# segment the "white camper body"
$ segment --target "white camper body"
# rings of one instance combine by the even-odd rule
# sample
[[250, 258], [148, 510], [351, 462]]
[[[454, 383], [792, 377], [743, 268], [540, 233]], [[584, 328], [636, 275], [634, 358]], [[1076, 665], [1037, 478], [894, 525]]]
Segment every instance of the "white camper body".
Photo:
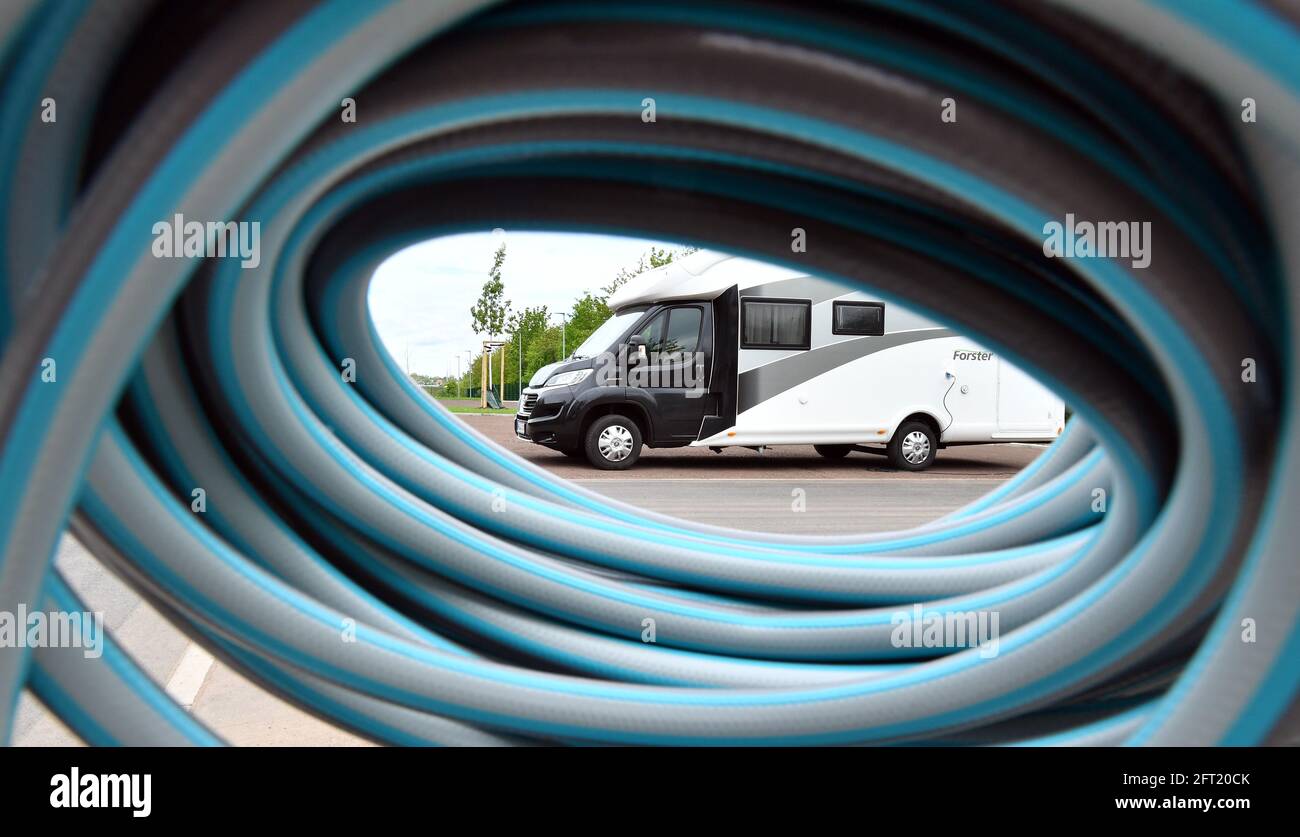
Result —
[[[780, 267], [703, 250], [659, 269], [638, 276], [618, 290], [608, 302], [615, 312], [645, 304], [682, 300], [713, 300], [734, 287], [737, 297], [736, 324], [730, 329], [714, 321], [715, 335], [736, 334], [735, 419], [731, 426], [718, 427], [689, 444], [708, 447], [788, 445], [878, 445], [890, 442], [903, 422], [920, 418], [933, 424], [939, 445], [1053, 440], [1064, 424], [1063, 401], [1001, 356], [897, 304], [886, 304], [866, 292], [847, 292], [844, 286]], [[716, 344], [712, 368], [725, 348]]]
[[700, 446], [718, 450], [733, 446], [813, 445], [826, 458], [840, 458], [855, 450], [886, 453], [894, 467], [920, 471], [933, 463], [937, 450], [950, 445], [1055, 439], [1064, 425], [1064, 402], [997, 354], [909, 310], [831, 282], [768, 264], [702, 251], [633, 278], [608, 299], [615, 314], [565, 360], [539, 370], [523, 393], [514, 428], [518, 437], [575, 456], [584, 456], [599, 469], [625, 469], [635, 463], [642, 447]]

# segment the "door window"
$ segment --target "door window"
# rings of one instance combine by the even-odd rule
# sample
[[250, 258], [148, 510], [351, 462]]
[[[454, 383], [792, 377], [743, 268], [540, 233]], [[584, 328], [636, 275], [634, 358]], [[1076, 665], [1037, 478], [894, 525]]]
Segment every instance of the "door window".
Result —
[[641, 337], [648, 352], [657, 351], [661, 341], [663, 325], [666, 318], [664, 314], [662, 313], [655, 317], [636, 333]]
[[665, 353], [687, 354], [695, 352], [699, 345], [702, 317], [702, 310], [693, 306], [672, 309], [669, 313], [665, 337], [660, 352]]

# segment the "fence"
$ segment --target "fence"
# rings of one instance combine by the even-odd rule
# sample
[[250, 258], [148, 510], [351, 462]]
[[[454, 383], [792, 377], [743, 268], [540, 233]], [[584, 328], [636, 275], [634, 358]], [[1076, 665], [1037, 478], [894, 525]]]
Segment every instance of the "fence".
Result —
[[[518, 383], [508, 383], [505, 387], [505, 395], [501, 396], [501, 385], [495, 384], [490, 388], [500, 396], [503, 401], [513, 401], [518, 400], [520, 388]], [[462, 397], [466, 398], [475, 399], [479, 397], [481, 389], [480, 387], [473, 387], [462, 391], [463, 393]]]

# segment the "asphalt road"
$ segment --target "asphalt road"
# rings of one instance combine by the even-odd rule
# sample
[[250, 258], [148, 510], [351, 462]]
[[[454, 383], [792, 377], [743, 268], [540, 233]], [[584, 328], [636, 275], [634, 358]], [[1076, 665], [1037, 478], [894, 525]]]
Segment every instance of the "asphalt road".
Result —
[[517, 438], [513, 431], [513, 417], [505, 415], [461, 414], [459, 418], [508, 450], [559, 475], [576, 480], [632, 479], [731, 478], [760, 479], [770, 478], [831, 480], [872, 478], [935, 481], [941, 478], [1010, 478], [1046, 448], [1040, 445], [999, 445], [954, 447], [939, 451], [934, 466], [922, 473], [899, 472], [889, 467], [883, 456], [856, 452], [841, 460], [827, 460], [816, 454], [811, 446], [784, 446], [769, 448], [761, 454], [745, 448], [728, 448], [719, 453], [692, 447], [658, 449], [644, 448], [639, 462], [627, 472], [597, 470], [583, 461], [570, 459], [562, 454]]
[[[779, 448], [761, 455], [749, 450], [730, 450], [718, 455], [701, 449], [647, 450], [634, 470], [605, 473], [514, 437], [510, 415], [463, 415], [463, 419], [511, 451], [600, 493], [644, 508], [705, 523], [753, 530], [804, 534], [861, 533], [895, 530], [925, 523], [973, 501], [1019, 471], [1044, 449], [1036, 446], [1003, 445], [942, 450], [934, 468], [919, 474], [892, 471], [880, 457], [859, 453], [838, 461], [823, 460], [809, 447]], [[75, 539], [67, 535], [61, 545], [56, 564], [92, 610], [103, 613], [106, 626], [152, 677], [166, 686], [169, 693], [227, 741], [241, 745], [356, 745], [366, 743], [280, 701], [234, 673], [183, 636], [83, 549]], [[22, 696], [12, 743], [21, 746], [67, 746], [78, 740], [29, 695]]]
[[702, 523], [746, 530], [796, 534], [846, 534], [892, 531], [921, 525], [979, 498], [1002, 482], [1004, 478], [937, 478], [931, 479], [809, 479], [661, 478], [648, 480], [628, 479], [574, 480], [583, 486], [632, 505]]

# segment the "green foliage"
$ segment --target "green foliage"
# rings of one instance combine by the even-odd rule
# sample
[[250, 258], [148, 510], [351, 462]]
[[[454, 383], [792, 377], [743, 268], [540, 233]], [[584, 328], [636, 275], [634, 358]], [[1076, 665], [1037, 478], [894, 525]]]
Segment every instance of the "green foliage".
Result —
[[489, 272], [489, 279], [485, 283], [479, 300], [470, 310], [474, 334], [499, 335], [503, 333], [511, 304], [504, 297], [504, 284], [502, 276], [502, 268], [506, 254], [506, 247], [503, 243], [495, 252], [493, 265]]
[[[523, 363], [525, 383], [532, 372], [549, 361], [537, 361], [536, 352], [549, 328], [549, 314], [546, 306], [526, 307], [522, 312], [512, 315], [507, 325], [509, 341], [502, 351], [506, 352], [505, 367], [506, 383], [517, 384], [519, 375], [520, 344], [524, 347]], [[494, 358], [499, 371], [500, 358], [497, 354]]]
[[620, 269], [611, 283], [601, 289], [606, 299], [623, 285], [636, 276], [646, 271], [666, 265], [677, 259], [695, 252], [699, 248], [689, 247], [678, 250], [670, 250], [666, 248], [651, 248], [640, 257], [636, 267]]
[[585, 340], [593, 332], [611, 316], [612, 312], [606, 304], [606, 296], [596, 296], [588, 292], [575, 301], [569, 319], [567, 332], [565, 336], [568, 349], [571, 351]]
[[[652, 248], [642, 255], [635, 266], [621, 269], [610, 284], [600, 289], [599, 293], [587, 292], [574, 301], [567, 318], [567, 330], [561, 322], [551, 323], [551, 315], [546, 306], [529, 307], [520, 312], [511, 313], [509, 301], [505, 300], [502, 272], [506, 249], [503, 244], [495, 253], [493, 265], [479, 301], [471, 310], [474, 333], [505, 334], [508, 343], [491, 355], [494, 385], [500, 383], [501, 352], [505, 352], [505, 380], [513, 394], [519, 383], [519, 350], [522, 341], [524, 385], [541, 366], [562, 360], [562, 345], [570, 353], [612, 315], [606, 300], [612, 293], [636, 275], [668, 264], [696, 249]], [[479, 386], [482, 358], [480, 354], [475, 356], [460, 380], [463, 394]], [[456, 382], [450, 379], [442, 390], [443, 397], [456, 397]]]

